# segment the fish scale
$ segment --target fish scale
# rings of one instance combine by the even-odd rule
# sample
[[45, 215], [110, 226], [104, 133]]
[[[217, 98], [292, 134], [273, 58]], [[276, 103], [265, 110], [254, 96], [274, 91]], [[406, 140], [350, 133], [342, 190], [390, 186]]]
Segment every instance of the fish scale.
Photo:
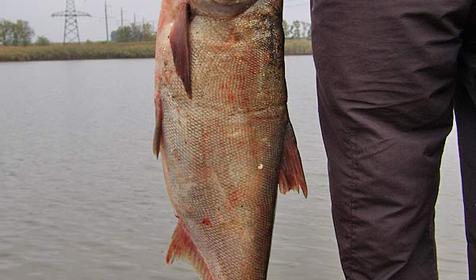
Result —
[[192, 263], [204, 279], [223, 280], [255, 280], [266, 279], [273, 229], [278, 183], [283, 192], [293, 189], [307, 191], [299, 155], [286, 107], [287, 95], [284, 75], [283, 34], [281, 23], [282, 1], [259, 0], [242, 13], [229, 18], [214, 17], [209, 14], [194, 14], [194, 6], [187, 2], [164, 0], [157, 38], [156, 95], [157, 126], [154, 144], [155, 151], [161, 153], [168, 193], [177, 216], [178, 222], [166, 260], [170, 263], [176, 257], [184, 257]]

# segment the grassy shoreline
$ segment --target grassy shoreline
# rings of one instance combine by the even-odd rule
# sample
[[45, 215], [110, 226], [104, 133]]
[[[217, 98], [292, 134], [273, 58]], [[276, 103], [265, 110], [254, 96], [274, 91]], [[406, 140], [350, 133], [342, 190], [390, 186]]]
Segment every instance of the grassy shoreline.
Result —
[[[88, 43], [64, 45], [62, 44], [53, 44], [45, 46], [39, 46], [35, 45], [29, 46], [0, 46], [0, 62], [17, 61], [37, 61], [60, 60], [106, 59], [137, 58], [153, 58], [155, 51], [155, 42], [135, 42], [133, 43]], [[312, 54], [311, 41], [306, 39], [290, 39], [286, 41], [285, 48], [286, 55], [307, 55]]]

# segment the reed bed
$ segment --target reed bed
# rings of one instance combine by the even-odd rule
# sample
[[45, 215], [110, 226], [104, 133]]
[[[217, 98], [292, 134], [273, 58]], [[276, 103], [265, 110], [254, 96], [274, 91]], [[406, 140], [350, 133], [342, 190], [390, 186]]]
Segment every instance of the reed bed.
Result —
[[[110, 59], [133, 58], [153, 58], [155, 51], [155, 42], [135, 42], [133, 43], [93, 43], [71, 44], [64, 45], [62, 44], [52, 44], [44, 46], [33, 45], [31, 46], [0, 46], [0, 61], [28, 61], [51, 60], [70, 60], [93, 59]], [[312, 53], [311, 42], [306, 39], [286, 39], [285, 50], [286, 55], [307, 55]]]

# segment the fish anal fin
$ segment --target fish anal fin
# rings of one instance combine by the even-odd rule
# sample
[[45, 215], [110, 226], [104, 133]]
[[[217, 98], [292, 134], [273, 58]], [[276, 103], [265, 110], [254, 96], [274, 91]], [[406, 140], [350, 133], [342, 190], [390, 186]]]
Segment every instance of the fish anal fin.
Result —
[[192, 98], [191, 69], [191, 60], [189, 36], [189, 28], [191, 17], [190, 5], [184, 1], [183, 3], [179, 4], [177, 16], [175, 20], [169, 37], [176, 71], [178, 75], [181, 79], [188, 96]]
[[173, 235], [172, 239], [166, 258], [166, 263], [169, 264], [173, 263], [176, 258], [184, 259], [190, 262], [193, 266], [200, 274], [203, 280], [214, 280], [210, 271], [203, 257], [199, 251], [197, 247], [191, 238], [189, 233], [184, 224], [182, 220], [179, 219], [179, 222], [177, 226]]
[[308, 194], [308, 190], [305, 178], [300, 155], [297, 144], [294, 132], [292, 125], [288, 122], [286, 129], [285, 137], [283, 146], [283, 150], [280, 169], [279, 174], [279, 186], [280, 192], [284, 194], [292, 190], [299, 192], [301, 189], [306, 199]]

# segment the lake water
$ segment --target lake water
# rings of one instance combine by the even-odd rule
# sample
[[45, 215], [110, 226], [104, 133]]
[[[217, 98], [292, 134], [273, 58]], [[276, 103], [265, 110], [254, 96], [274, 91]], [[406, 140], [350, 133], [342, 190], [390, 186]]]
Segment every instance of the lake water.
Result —
[[[0, 280], [31, 280], [96, 280], [100, 279], [123, 280], [141, 279], [179, 280], [198, 279], [189, 265], [182, 262], [169, 266], [164, 265], [164, 258], [176, 221], [164, 188], [160, 162], [152, 157], [151, 142], [154, 124], [153, 91], [153, 60], [121, 60], [13, 63], [0, 63]], [[331, 217], [325, 154], [318, 125], [313, 65], [311, 56], [287, 57], [287, 74], [289, 90], [289, 108], [303, 158], [311, 196], [306, 200], [300, 195], [292, 194], [278, 197], [277, 217], [269, 273], [270, 280], [305, 279], [334, 280], [343, 278], [339, 263]], [[467, 279], [466, 255], [458, 160], [454, 131], [448, 140], [442, 167], [442, 180], [437, 212], [437, 227], [439, 263], [441, 279]]]

